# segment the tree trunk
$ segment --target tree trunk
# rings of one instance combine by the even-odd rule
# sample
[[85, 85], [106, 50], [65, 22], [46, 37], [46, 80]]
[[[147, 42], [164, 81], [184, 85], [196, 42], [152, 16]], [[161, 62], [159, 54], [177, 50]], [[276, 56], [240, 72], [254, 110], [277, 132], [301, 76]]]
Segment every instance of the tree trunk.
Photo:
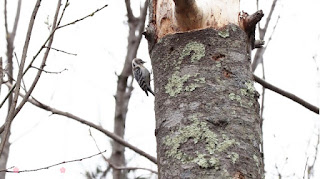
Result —
[[[7, 76], [8, 74], [8, 82], [13, 85], [13, 62], [14, 42], [15, 38], [19, 20], [20, 16], [21, 6], [22, 1], [20, 0], [18, 2], [17, 7], [14, 24], [13, 27], [11, 34], [8, 29], [7, 14], [7, 1], [5, 0], [5, 26], [6, 32], [7, 50], [7, 54], [6, 52], [7, 58], [7, 67], [6, 67], [8, 71]], [[5, 144], [0, 160], [0, 167], [1, 167], [5, 168], [7, 164], [9, 156], [10, 148], [11, 142], [10, 144], [9, 138], [11, 135], [11, 129], [9, 129], [8, 137], [8, 141]], [[13, 99], [13, 95], [11, 94], [8, 99], [8, 111], [7, 116], [9, 113], [10, 107], [12, 104]], [[0, 179], [5, 179], [6, 177], [6, 172], [1, 172], [0, 175]], [[1, 140], [4, 140], [4, 133], [1, 138]], [[3, 78], [2, 74], [1, 78]]]
[[[143, 30], [145, 26], [145, 22], [147, 11], [147, 0], [145, 3], [143, 9], [141, 7], [140, 16], [136, 17], [133, 15], [130, 3], [130, 0], [125, 1], [128, 14], [129, 33], [128, 40], [128, 44], [127, 53], [125, 61], [124, 66], [121, 73], [118, 77], [117, 87], [117, 91], [115, 97], [116, 106], [115, 104], [114, 130], [114, 133], [120, 137], [124, 139], [125, 129], [126, 117], [128, 109], [128, 105], [131, 95], [133, 89], [132, 82], [128, 86], [128, 79], [132, 74], [132, 69], [131, 65], [132, 59], [136, 57], [139, 46], [141, 41], [142, 35]], [[125, 148], [123, 145], [113, 141], [112, 146], [112, 151], [111, 160], [113, 165], [119, 167], [123, 167], [126, 165], [125, 156]], [[113, 179], [127, 179], [127, 170], [113, 169]]]
[[[237, 25], [232, 24], [226, 25], [218, 30], [211, 28], [195, 28], [191, 31], [181, 33], [171, 32], [164, 36], [159, 27], [151, 20], [146, 36], [149, 41], [149, 49], [154, 73], [155, 105], [157, 149], [159, 179], [173, 178], [199, 178], [203, 179], [222, 178], [263, 178], [263, 164], [260, 149], [262, 141], [259, 112], [258, 95], [253, 85], [253, 77], [250, 67], [250, 55], [248, 50], [250, 46], [247, 34]], [[158, 11], [155, 7], [154, 1], [152, 12]], [[162, 38], [157, 39], [160, 33]], [[151, 18], [158, 18], [151, 15]]]

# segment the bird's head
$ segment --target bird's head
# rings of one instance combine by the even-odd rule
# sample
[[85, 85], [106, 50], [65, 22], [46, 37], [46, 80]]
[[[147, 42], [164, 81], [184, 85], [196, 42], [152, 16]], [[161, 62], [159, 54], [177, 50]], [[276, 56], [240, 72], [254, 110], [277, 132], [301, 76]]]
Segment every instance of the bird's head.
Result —
[[132, 61], [132, 66], [133, 68], [137, 66], [143, 65], [145, 62], [146, 64], [146, 62], [138, 58], [134, 58]]

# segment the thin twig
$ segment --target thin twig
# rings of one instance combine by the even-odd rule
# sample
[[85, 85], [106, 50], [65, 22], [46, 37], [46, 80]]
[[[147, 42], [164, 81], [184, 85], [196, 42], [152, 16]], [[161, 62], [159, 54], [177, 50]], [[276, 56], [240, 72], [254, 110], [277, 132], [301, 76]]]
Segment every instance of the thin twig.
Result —
[[[263, 114], [264, 110], [265, 93], [265, 88], [266, 87], [262, 86], [262, 97], [261, 101], [260, 116], [261, 120], [260, 122], [261, 136], [263, 136], [264, 131], [262, 130], [264, 122]], [[262, 59], [261, 65], [262, 63], [262, 68], [263, 80], [265, 80], [265, 72], [264, 63]], [[264, 154], [264, 142], [262, 139], [261, 144], [261, 153]], [[261, 161], [263, 162], [263, 166], [265, 166], [265, 160]]]
[[[22, 76], [22, 82], [24, 91], [27, 92], [27, 90], [24, 79], [23, 78]], [[14, 51], [14, 55], [18, 66], [20, 66], [18, 58], [16, 53]], [[13, 77], [12, 79], [14, 80]]]
[[[101, 152], [101, 151], [95, 139], [92, 134], [91, 129], [90, 127], [89, 130], [89, 134], [93, 140], [95, 144], [97, 149], [98, 149], [99, 152]], [[109, 161], [108, 160], [103, 154], [102, 157], [103, 157], [105, 161]]]
[[41, 69], [37, 67], [32, 66], [32, 68], [34, 68], [38, 70], [42, 70], [40, 71], [51, 74], [61, 74], [63, 72], [69, 70], [67, 69], [66, 68], [58, 72], [52, 72]]
[[[277, 1], [278, 0], [273, 0], [273, 2], [270, 9], [264, 28], [261, 28], [260, 23], [259, 24], [259, 34], [260, 40], [264, 40], [266, 32], [267, 32], [270, 21], [276, 5]], [[256, 53], [253, 59], [252, 65], [252, 71], [255, 71], [258, 65], [261, 63], [262, 57], [265, 51], [265, 48], [261, 48], [257, 49]], [[257, 0], [257, 8], [259, 2]]]
[[262, 31], [260, 32], [262, 32], [260, 36], [261, 38], [262, 36], [261, 40], [263, 40], [268, 27], [271, 20], [272, 15], [274, 11], [277, 1], [278, 0], [273, 0], [273, 2], [271, 6], [270, 11], [266, 20], [265, 26], [262, 30], [261, 28]]
[[158, 174], [158, 172], [151, 169], [146, 168], [142, 167], [119, 167], [113, 166], [112, 168], [119, 170], [145, 170], [155, 174]]
[[78, 159], [73, 160], [65, 161], [51, 165], [48, 166], [35, 169], [20, 170], [18, 171], [8, 170], [14, 167], [10, 167], [9, 169], [4, 169], [0, 170], [0, 172], [18, 173], [29, 172], [33, 172], [42, 170], [47, 169], [49, 169], [56, 166], [69, 163], [82, 161], [83, 160], [89, 159], [96, 156], [106, 152], [108, 150], [104, 150], [104, 151], [98, 153], [90, 156]]
[[264, 53], [267, 48], [269, 44], [272, 39], [274, 33], [278, 24], [280, 17], [280, 16], [279, 14], [276, 22], [273, 28], [271, 35], [269, 37], [267, 42], [265, 46]]
[[6, 121], [5, 132], [1, 141], [0, 148], [0, 158], [6, 142], [8, 137], [9, 130], [13, 119], [15, 115], [15, 109], [17, 102], [17, 101], [19, 94], [20, 87], [23, 71], [24, 65], [26, 60], [29, 43], [33, 27], [34, 23], [38, 10], [40, 6], [41, 0], [38, 0], [35, 6], [30, 20], [28, 29], [26, 37], [25, 45], [24, 46], [21, 60], [21, 64], [19, 68], [18, 76], [16, 85], [14, 98], [11, 106], [10, 107], [9, 113]]
[[[45, 41], [41, 47], [33, 57], [31, 61], [23, 73], [23, 77], [31, 67], [33, 64], [33, 63], [35, 60], [45, 47], [48, 41], [51, 39], [54, 34], [56, 30], [63, 28], [61, 27], [58, 27], [54, 28]], [[14, 84], [13, 88], [10, 90], [3, 100], [0, 105], [0, 108], [2, 108], [2, 107], [8, 98], [12, 93], [16, 86], [16, 84]], [[66, 4], [63, 10], [58, 23], [59, 25], [64, 14], [66, 7], [68, 7], [69, 2], [67, 0]], [[69, 23], [70, 26], [73, 23]], [[96, 13], [95, 11], [94, 13], [90, 13], [92, 14]], [[82, 18], [80, 19], [84, 19], [86, 18]], [[103, 6], [105, 7], [108, 5]], [[74, 21], [73, 24], [75, 23]], [[102, 9], [101, 7], [100, 9]], [[66, 26], [65, 24], [64, 26]]]
[[[49, 35], [41, 47], [37, 52], [35, 56], [34, 55], [31, 61], [27, 67], [24, 71], [22, 77], [23, 77], [32, 66], [33, 63], [38, 56], [45, 47], [45, 46], [48, 42], [49, 41], [50, 41], [54, 34], [57, 29], [58, 28], [53, 28], [52, 32]], [[12, 89], [11, 89], [3, 100], [0, 105], [0, 109], [2, 107], [5, 102], [12, 93], [15, 88], [16, 88], [16, 84], [14, 84]], [[60, 23], [65, 11], [67, 6], [68, 6], [68, 1], [70, 0], [67, 0], [67, 1], [62, 13], [58, 22], [58, 24]], [[56, 12], [55, 16], [55, 18], [57, 14]], [[62, 2], [60, 1], [59, 1], [60, 3]], [[60, 9], [60, 6], [59, 7]]]
[[[28, 101], [29, 102], [34, 105], [40, 108], [53, 113], [54, 114], [64, 116], [71, 119], [75, 120], [81, 123], [91, 127], [103, 133], [114, 140], [115, 141], [128, 148], [145, 157], [155, 164], [157, 164], [157, 159], [138, 148], [127, 142], [125, 140], [111, 132], [107, 130], [102, 128], [102, 127], [83, 119], [70, 113], [61, 111], [57, 109], [51, 107], [34, 99], [35, 98], [29, 98]], [[7, 86], [12, 87], [12, 85], [7, 83], [6, 84]], [[24, 97], [24, 95], [22, 94], [18, 94], [22, 97]], [[1, 134], [1, 130], [0, 132]]]
[[[265, 88], [266, 87], [262, 86], [262, 97], [261, 104], [260, 115], [263, 122], [263, 114], [264, 108], [265, 94]], [[262, 79], [265, 80], [265, 69], [263, 59], [261, 63], [262, 67]], [[262, 128], [262, 122], [261, 124], [261, 130]]]
[[[40, 78], [42, 71], [40, 70], [38, 70], [38, 72], [29, 89], [25, 96], [22, 100], [19, 105], [16, 109], [14, 115], [15, 116], [19, 113], [22, 108], [27, 101], [29, 97], [33, 91], [37, 83]], [[60, 10], [61, 4], [61, 0], [58, 0], [58, 1], [54, 18], [53, 23], [53, 32], [55, 31], [54, 29], [58, 26], [63, 16], [64, 11], [63, 13], [62, 11], [62, 16], [61, 14], [59, 21], [58, 20], [58, 15]], [[50, 51], [50, 48], [47, 48], [44, 54], [40, 67], [40, 69], [44, 69], [46, 61]], [[51, 38], [48, 42], [48, 47], [51, 47], [54, 37], [54, 32]], [[66, 3], [64, 10], [65, 10], [67, 5]], [[57, 24], [57, 20], [58, 22]], [[68, 0], [67, 1], [68, 3]]]
[[[2, 107], [5, 103], [11, 94], [12, 94], [15, 87], [15, 84], [13, 89], [12, 87], [10, 90], [0, 104], [0, 108], [2, 108]], [[0, 132], [0, 134], [1, 134], [1, 133]]]
[[253, 75], [255, 81], [263, 86], [268, 89], [284, 96], [296, 102], [310, 110], [318, 114], [319, 114], [319, 108], [298, 97], [293, 94], [283, 90], [267, 82], [260, 78], [255, 75]]
[[309, 155], [306, 160], [303, 174], [303, 179], [305, 178], [307, 167], [308, 165]]
[[[142, 167], [122, 167], [116, 166], [108, 159], [103, 155], [102, 155], [105, 161], [108, 162], [111, 167], [111, 168], [119, 170], [140, 170], [138, 169], [143, 170], [150, 171], [151, 173], [158, 174], [158, 172], [151, 169], [146, 168]], [[95, 144], [97, 149], [101, 152], [99, 147], [98, 146], [96, 141], [91, 132], [90, 127], [89, 129], [89, 133]]]
[[313, 176], [314, 172], [314, 167], [317, 160], [318, 155], [318, 151], [320, 143], [320, 128], [318, 128], [317, 141], [316, 145], [315, 146], [315, 150], [314, 159], [311, 165], [309, 166], [308, 167], [308, 178], [312, 178], [310, 177]]
[[[59, 52], [65, 53], [65, 54], [77, 56], [77, 54], [73, 53], [71, 53], [61, 50], [51, 47], [50, 46], [51, 49]], [[50, 48], [46, 46], [45, 46], [45, 48]]]
[[82, 18], [76, 20], [72, 22], [68, 23], [64, 25], [58, 26], [57, 29], [59, 29], [67, 26], [72, 25], [89, 17], [91, 17], [96, 13], [100, 11], [109, 5], [106, 5], [108, 4], [105, 5], [102, 7], [98, 9], [92, 13]]

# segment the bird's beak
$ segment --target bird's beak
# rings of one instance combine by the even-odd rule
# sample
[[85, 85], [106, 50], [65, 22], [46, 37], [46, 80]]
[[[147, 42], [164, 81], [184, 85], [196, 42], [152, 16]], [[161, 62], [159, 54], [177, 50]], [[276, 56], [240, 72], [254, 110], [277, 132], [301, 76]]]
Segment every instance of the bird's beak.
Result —
[[142, 60], [142, 63], [146, 63], [146, 62]]

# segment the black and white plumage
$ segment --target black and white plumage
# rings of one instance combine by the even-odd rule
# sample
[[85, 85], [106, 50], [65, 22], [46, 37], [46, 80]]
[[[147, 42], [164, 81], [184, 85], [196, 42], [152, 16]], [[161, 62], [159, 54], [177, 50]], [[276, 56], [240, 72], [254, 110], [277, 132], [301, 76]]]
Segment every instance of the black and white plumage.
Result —
[[133, 75], [136, 80], [143, 91], [145, 91], [145, 92], [148, 97], [148, 91], [152, 94], [154, 95], [154, 93], [151, 88], [150, 85], [150, 73], [143, 65], [145, 62], [142, 60], [138, 58], [134, 58], [132, 61], [132, 67]]

